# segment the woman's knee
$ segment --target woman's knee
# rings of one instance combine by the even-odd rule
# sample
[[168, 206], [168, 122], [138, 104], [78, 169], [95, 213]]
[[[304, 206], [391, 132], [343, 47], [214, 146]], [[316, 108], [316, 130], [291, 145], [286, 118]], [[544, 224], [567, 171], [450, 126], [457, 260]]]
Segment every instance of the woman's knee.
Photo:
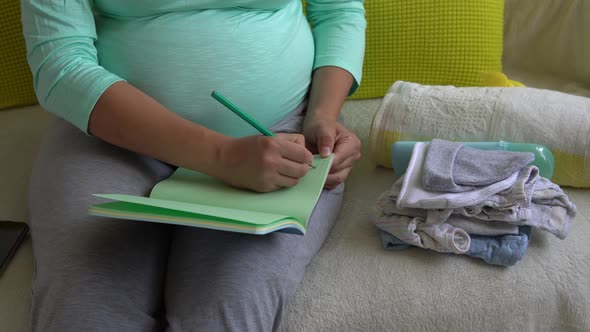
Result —
[[295, 291], [301, 281], [300, 274], [286, 273], [286, 269], [269, 272], [262, 270], [256, 272], [218, 278], [219, 282], [214, 286], [206, 287], [198, 293], [194, 293], [189, 290], [175, 293], [179, 298], [167, 301], [167, 313], [171, 331], [199, 330], [208, 331], [269, 331], [276, 330], [280, 321], [286, 304]]

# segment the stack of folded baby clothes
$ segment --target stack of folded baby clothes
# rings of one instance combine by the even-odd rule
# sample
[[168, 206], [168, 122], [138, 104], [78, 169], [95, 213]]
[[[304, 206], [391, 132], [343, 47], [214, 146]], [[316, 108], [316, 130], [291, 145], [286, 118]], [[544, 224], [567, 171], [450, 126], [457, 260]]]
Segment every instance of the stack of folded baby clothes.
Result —
[[537, 167], [529, 165], [534, 159], [533, 153], [501, 151], [487, 151], [466, 147], [459, 143], [436, 139], [429, 143], [416, 143], [405, 175], [398, 179], [391, 188], [379, 197], [374, 222], [380, 230], [384, 248], [390, 250], [402, 250], [414, 246], [441, 252], [460, 254], [480, 258], [490, 264], [508, 266], [514, 265], [525, 254], [531, 234], [531, 228], [547, 231], [561, 239], [566, 237], [571, 223], [576, 213], [576, 208], [559, 186], [540, 176]]

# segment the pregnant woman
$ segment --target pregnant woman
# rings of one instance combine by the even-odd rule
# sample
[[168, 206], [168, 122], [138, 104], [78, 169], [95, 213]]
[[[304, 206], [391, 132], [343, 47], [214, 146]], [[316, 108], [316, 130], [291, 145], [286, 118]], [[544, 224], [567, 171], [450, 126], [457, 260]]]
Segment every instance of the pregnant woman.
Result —
[[[30, 215], [35, 261], [33, 292], [32, 327], [34, 331], [246, 331], [269, 331], [278, 329], [284, 309], [303, 277], [304, 271], [325, 240], [339, 213], [344, 182], [360, 153], [359, 139], [336, 120], [344, 101], [360, 84], [364, 47], [365, 18], [362, 0], [308, 0], [305, 16], [300, 0], [22, 0], [22, 21], [38, 101], [46, 109], [59, 117], [46, 134], [30, 181]], [[265, 192], [295, 185], [306, 172], [313, 153], [336, 155], [326, 186], [313, 213], [306, 236], [281, 233], [259, 236], [145, 222], [109, 220], [88, 216], [87, 207], [97, 202], [90, 194], [104, 191], [147, 196], [153, 185], [171, 175], [177, 166], [192, 169], [218, 178], [233, 186]], [[265, 138], [209, 96], [216, 89], [280, 135]]]

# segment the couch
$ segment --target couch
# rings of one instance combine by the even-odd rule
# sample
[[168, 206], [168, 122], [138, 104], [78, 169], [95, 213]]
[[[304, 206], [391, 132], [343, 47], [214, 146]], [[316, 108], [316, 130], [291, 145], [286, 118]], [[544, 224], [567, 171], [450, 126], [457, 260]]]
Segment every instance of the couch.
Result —
[[[364, 159], [356, 166], [347, 183], [344, 206], [338, 221], [325, 245], [310, 265], [300, 288], [288, 306], [280, 329], [286, 331], [373, 331], [396, 330], [438, 331], [443, 330], [467, 331], [471, 330], [590, 331], [590, 190], [566, 188], [566, 192], [578, 207], [578, 215], [566, 240], [559, 240], [549, 234], [534, 232], [528, 252], [522, 261], [509, 268], [490, 266], [481, 261], [461, 256], [441, 254], [416, 248], [400, 252], [389, 252], [382, 249], [376, 228], [368, 222], [375, 199], [397, 179], [391, 169], [375, 167], [367, 152], [368, 138], [372, 116], [380, 103], [379, 99], [347, 101], [343, 110], [344, 121], [364, 141]], [[506, 4], [504, 68], [508, 76], [532, 87], [545, 88], [590, 97], [590, 2], [583, 0], [555, 0], [539, 1], [507, 0]], [[27, 221], [27, 183], [32, 163], [44, 131], [54, 118], [37, 106], [0, 111], [0, 220]], [[0, 279], [0, 331], [28, 331], [30, 304], [30, 283], [34, 272], [31, 241], [28, 237]]]

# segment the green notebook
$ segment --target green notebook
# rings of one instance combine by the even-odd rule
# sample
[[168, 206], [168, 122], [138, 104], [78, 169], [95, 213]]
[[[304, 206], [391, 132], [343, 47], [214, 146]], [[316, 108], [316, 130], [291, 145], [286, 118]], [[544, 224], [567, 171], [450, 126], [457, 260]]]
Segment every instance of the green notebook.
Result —
[[313, 163], [316, 168], [310, 168], [307, 173], [296, 186], [267, 193], [259, 193], [235, 188], [209, 176], [180, 167], [172, 176], [156, 185], [148, 197], [117, 194], [96, 194], [95, 196], [111, 200], [111, 202], [93, 205], [89, 210], [90, 215], [114, 218], [147, 221], [199, 227], [220, 230], [256, 234], [265, 234], [276, 231], [288, 232], [303, 235], [306, 231], [309, 218], [318, 200], [334, 157], [324, 158], [316, 156]]

